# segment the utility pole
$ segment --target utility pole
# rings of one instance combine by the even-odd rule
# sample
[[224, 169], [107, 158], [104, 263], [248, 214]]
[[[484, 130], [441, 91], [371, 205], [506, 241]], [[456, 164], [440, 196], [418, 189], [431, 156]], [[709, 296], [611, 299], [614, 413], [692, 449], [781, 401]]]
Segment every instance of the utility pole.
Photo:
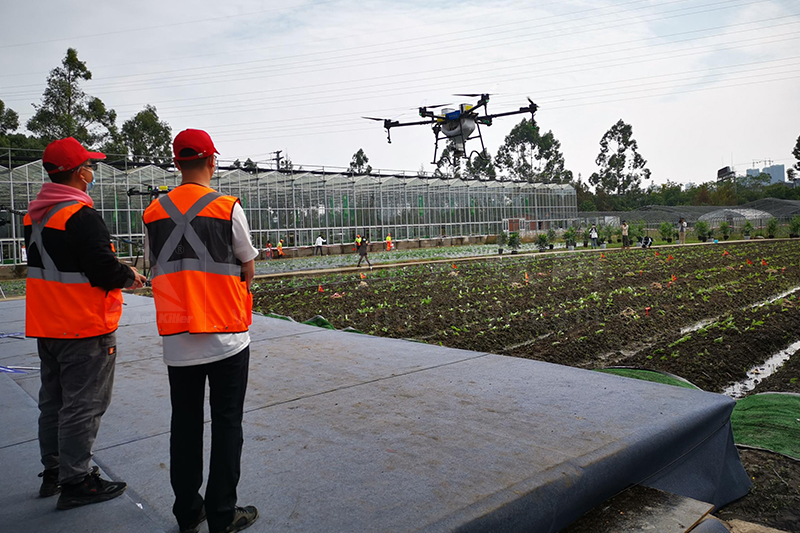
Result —
[[278, 150], [275, 152], [276, 170], [280, 170], [280, 162], [282, 158], [280, 154], [282, 153], [282, 150]]

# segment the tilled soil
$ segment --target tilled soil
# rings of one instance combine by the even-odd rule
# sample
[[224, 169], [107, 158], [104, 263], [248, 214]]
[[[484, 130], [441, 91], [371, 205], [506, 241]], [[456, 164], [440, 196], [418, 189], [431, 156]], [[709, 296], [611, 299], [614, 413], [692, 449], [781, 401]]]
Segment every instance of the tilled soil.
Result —
[[797, 461], [775, 453], [760, 450], [740, 449], [740, 458], [753, 483], [753, 487], [748, 495], [728, 505], [713, 514], [723, 520], [739, 519], [760, 524], [788, 532], [800, 533], [800, 466]]

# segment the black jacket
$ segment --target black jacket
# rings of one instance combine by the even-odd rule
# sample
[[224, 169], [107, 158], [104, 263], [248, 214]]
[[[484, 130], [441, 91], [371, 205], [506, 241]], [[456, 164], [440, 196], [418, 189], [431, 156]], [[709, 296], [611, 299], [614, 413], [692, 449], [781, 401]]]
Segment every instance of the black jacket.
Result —
[[[64, 232], [50, 228], [44, 228], [42, 232], [43, 243], [58, 269], [63, 272], [84, 272], [93, 287], [99, 287], [107, 291], [131, 286], [136, 278], [130, 267], [119, 262], [111, 248], [111, 238], [105, 223], [99, 213], [88, 206], [84, 206], [68, 219]], [[28, 255], [28, 265], [34, 267], [43, 267], [41, 256], [36, 246], [30, 246], [31, 226], [25, 226], [24, 238]]]

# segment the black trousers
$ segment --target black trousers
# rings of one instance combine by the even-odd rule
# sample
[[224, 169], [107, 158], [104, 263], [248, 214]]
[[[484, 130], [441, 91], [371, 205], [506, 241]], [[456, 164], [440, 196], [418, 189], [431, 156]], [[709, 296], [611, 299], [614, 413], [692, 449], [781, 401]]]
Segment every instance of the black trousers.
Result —
[[[240, 476], [243, 439], [242, 422], [244, 401], [248, 377], [249, 345], [236, 355], [212, 363], [181, 367], [168, 366], [172, 411], [170, 445], [170, 478], [175, 496], [173, 511], [181, 528], [186, 528], [197, 519], [204, 504], [210, 532], [222, 530], [233, 521], [237, 497], [236, 490]], [[211, 457], [205, 500], [198, 494], [203, 480], [203, 444], [205, 380], [209, 381], [211, 417]]]

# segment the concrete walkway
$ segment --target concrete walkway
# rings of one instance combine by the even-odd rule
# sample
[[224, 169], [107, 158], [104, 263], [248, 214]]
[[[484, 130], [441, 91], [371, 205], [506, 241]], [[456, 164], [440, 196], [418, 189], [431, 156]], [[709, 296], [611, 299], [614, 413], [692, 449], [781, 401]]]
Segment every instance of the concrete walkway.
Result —
[[[262, 515], [251, 532], [559, 531], [594, 506], [628, 486], [640, 482], [720, 505], [747, 492], [747, 479], [732, 444], [729, 421], [733, 401], [719, 395], [660, 385], [540, 362], [335, 331], [257, 316], [252, 327], [250, 379], [246, 403], [243, 472], [239, 488], [240, 504], [255, 504]], [[68, 511], [55, 511], [56, 498], [38, 499], [40, 464], [36, 437], [39, 376], [36, 370], [0, 374], [0, 464], [4, 465], [0, 486], [0, 531], [178, 532], [171, 510], [168, 448], [170, 408], [167, 376], [155, 327], [153, 299], [128, 294], [118, 337], [118, 360], [113, 403], [103, 419], [94, 458], [108, 477], [129, 483], [127, 494], [117, 500]], [[0, 338], [0, 366], [39, 367], [35, 339]], [[0, 302], [0, 333], [24, 332], [24, 300]]]

